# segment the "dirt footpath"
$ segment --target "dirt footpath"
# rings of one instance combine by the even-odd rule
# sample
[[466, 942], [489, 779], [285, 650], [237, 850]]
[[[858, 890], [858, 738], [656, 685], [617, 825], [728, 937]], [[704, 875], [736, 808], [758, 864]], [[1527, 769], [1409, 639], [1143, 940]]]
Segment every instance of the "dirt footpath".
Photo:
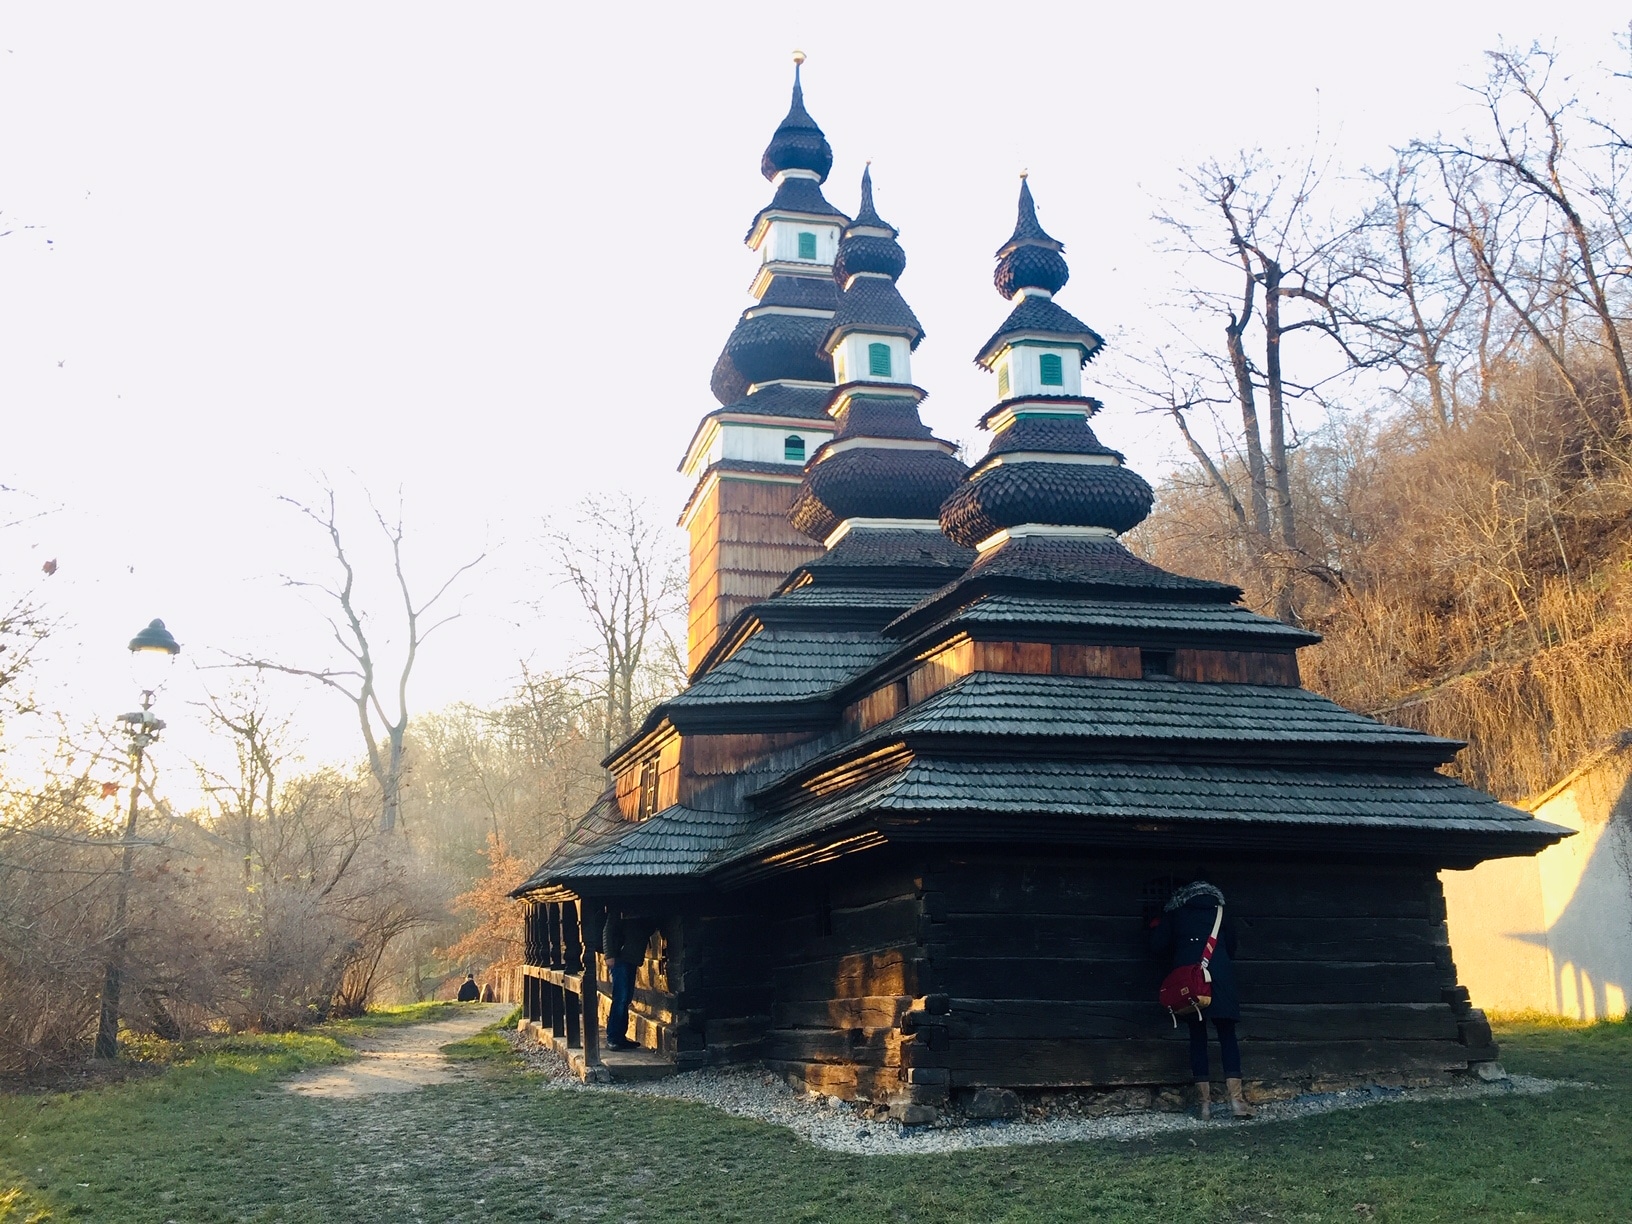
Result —
[[441, 1047], [467, 1038], [504, 1017], [513, 1007], [509, 1004], [469, 1004], [449, 1018], [393, 1029], [383, 1029], [347, 1042], [362, 1055], [355, 1061], [338, 1066], [309, 1071], [284, 1082], [288, 1091], [315, 1097], [344, 1098], [407, 1092], [429, 1085], [465, 1078], [467, 1071], [441, 1054]]

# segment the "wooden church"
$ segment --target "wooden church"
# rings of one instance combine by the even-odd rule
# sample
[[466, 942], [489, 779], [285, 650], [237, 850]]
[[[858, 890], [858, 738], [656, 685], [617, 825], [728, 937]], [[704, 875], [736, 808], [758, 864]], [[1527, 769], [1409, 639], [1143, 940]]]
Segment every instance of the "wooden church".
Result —
[[637, 976], [631, 1035], [665, 1066], [757, 1062], [814, 1091], [886, 1104], [904, 1121], [921, 1123], [970, 1090], [1157, 1087], [1189, 1081], [1184, 1034], [1154, 1002], [1166, 966], [1147, 953], [1146, 921], [1177, 884], [1202, 875], [1222, 888], [1240, 930], [1241, 1045], [1249, 1081], [1284, 1088], [1391, 1077], [1430, 1080], [1497, 1056], [1488, 1027], [1458, 984], [1437, 872], [1539, 851], [1566, 833], [1437, 772], [1462, 745], [1376, 722], [1300, 687], [1297, 651], [1317, 636], [1244, 609], [1239, 588], [1169, 573], [1136, 557], [1117, 540], [1151, 511], [1152, 488], [1094, 435], [1082, 374], [1104, 341], [1056, 300], [1069, 278], [1063, 245], [1043, 229], [1024, 181], [1013, 235], [997, 250], [995, 286], [1012, 307], [975, 359], [996, 378], [987, 452], [970, 468], [921, 422], [911, 363], [924, 332], [896, 286], [906, 258], [864, 175], [854, 219], [823, 196], [833, 152], [805, 107], [796, 66], [792, 104], [761, 159], [774, 193], [747, 233], [760, 269], [712, 375], [719, 406], [700, 423], [682, 466], [696, 483], [681, 519], [690, 536], [690, 682], [606, 762], [615, 783], [516, 894], [525, 913], [524, 1022], [593, 1073], [609, 987], [594, 946], [608, 905], [658, 923]]

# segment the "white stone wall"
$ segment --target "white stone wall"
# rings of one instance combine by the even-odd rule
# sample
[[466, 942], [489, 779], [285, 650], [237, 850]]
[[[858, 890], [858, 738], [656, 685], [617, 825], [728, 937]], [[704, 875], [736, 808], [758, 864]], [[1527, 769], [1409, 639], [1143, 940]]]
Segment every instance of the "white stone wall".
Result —
[[1632, 750], [1622, 749], [1590, 762], [1530, 807], [1539, 818], [1577, 830], [1575, 835], [1531, 858], [1494, 860], [1469, 871], [1440, 873], [1447, 902], [1449, 931], [1460, 983], [1468, 987], [1476, 1006], [1497, 1011], [1534, 1011], [1585, 1020], [1625, 1015], [1632, 992]]

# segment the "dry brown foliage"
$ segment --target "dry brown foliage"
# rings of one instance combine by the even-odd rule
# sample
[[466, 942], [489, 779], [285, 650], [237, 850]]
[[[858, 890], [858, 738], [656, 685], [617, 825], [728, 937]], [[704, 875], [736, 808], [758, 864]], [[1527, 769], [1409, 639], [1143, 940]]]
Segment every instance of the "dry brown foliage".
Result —
[[443, 958], [455, 964], [471, 966], [486, 981], [502, 979], [521, 964], [523, 951], [521, 926], [516, 903], [508, 893], [524, 881], [536, 864], [509, 853], [498, 839], [490, 836], [486, 854], [488, 869], [472, 888], [455, 899], [453, 907], [457, 912], [468, 915], [473, 924], [465, 933], [442, 952]]
[[[1349, 419], [1329, 428], [1298, 451], [1293, 473], [1304, 529], [1298, 552], [1271, 557], [1294, 582], [1298, 618], [1326, 639], [1302, 655], [1305, 682], [1353, 708], [1471, 744], [1453, 768], [1474, 784], [1511, 800], [1546, 789], [1605, 737], [1632, 723], [1632, 453], [1618, 429], [1618, 398], [1607, 371], [1600, 371], [1584, 406], [1538, 361], [1507, 367], [1491, 385], [1484, 404], [1464, 409], [1462, 423], [1448, 429], [1412, 413], [1384, 423]], [[1261, 582], [1231, 518], [1198, 479], [1181, 473], [1164, 487], [1156, 515], [1136, 534], [1135, 545], [1168, 567], [1245, 584], [1249, 605], [1270, 610], [1276, 593]]]

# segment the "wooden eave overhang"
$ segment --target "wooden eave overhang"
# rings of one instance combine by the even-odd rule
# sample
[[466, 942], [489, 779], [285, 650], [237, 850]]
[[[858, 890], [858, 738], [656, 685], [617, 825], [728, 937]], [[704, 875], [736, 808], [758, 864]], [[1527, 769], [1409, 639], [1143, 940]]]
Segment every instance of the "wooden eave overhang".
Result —
[[1096, 818], [1064, 820], [1048, 812], [1029, 818], [1009, 816], [996, 825], [988, 813], [972, 810], [916, 816], [861, 816], [817, 835], [791, 838], [788, 843], [710, 871], [706, 879], [711, 886], [737, 887], [862, 852], [891, 846], [956, 845], [1105, 852], [1110, 851], [1164, 858], [1193, 856], [1256, 860], [1277, 856], [1296, 856], [1300, 861], [1331, 863], [1374, 861], [1420, 864], [1438, 869], [1465, 870], [1494, 858], [1531, 856], [1562, 839], [1547, 830], [1524, 835], [1508, 829], [1485, 832], [1392, 826], [1384, 839], [1375, 828], [1360, 826], [1319, 827], [1238, 821], [1177, 821], [1169, 823]]
[[699, 475], [677, 520], [679, 526], [684, 527], [689, 523], [693, 510], [711, 487], [723, 476], [750, 482], [765, 483], [799, 484], [803, 479], [803, 465], [784, 465], [732, 459], [721, 459], [711, 464]]
[[647, 719], [640, 730], [618, 747], [600, 763], [603, 769], [616, 774], [659, 751], [664, 743], [674, 738], [681, 731], [663, 714], [661, 705]]

